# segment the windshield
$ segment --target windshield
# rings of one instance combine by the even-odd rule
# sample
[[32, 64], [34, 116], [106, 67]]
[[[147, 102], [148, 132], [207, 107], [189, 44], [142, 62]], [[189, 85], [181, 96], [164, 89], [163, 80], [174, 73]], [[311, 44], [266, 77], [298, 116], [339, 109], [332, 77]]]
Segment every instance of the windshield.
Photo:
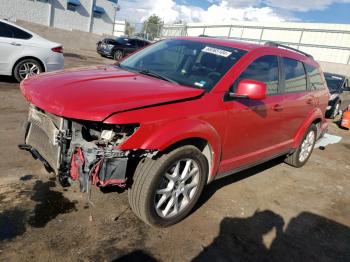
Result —
[[329, 74], [325, 74], [325, 78], [326, 78], [327, 85], [330, 91], [336, 91], [340, 89], [343, 83], [345, 78], [341, 76], [333, 75]]
[[247, 51], [242, 50], [229, 47], [210, 44], [187, 40], [181, 40], [173, 39], [171, 40], [165, 40], [155, 44], [139, 52], [123, 61], [120, 65], [120, 67], [130, 70], [155, 76], [159, 78], [183, 85], [203, 89], [209, 92], [215, 85], [225, 74]]

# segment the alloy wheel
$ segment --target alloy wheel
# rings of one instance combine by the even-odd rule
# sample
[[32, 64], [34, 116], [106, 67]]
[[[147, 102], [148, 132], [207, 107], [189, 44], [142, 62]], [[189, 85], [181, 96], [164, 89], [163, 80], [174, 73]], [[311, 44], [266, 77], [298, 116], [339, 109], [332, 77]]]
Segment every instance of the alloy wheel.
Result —
[[117, 61], [120, 61], [122, 59], [123, 55], [123, 53], [119, 50], [117, 50], [114, 55], [114, 59]]
[[198, 189], [200, 175], [199, 166], [197, 162], [192, 159], [187, 158], [178, 161], [171, 165], [171, 166], [164, 174], [161, 178], [161, 180], [156, 190], [154, 201], [155, 209], [158, 215], [163, 218], [169, 218], [177, 215], [188, 206], [191, 201], [195, 195]]
[[302, 162], [303, 162], [308, 158], [312, 151], [315, 141], [316, 136], [314, 131], [310, 131], [306, 137], [305, 138], [302, 144], [301, 149], [299, 156], [299, 161]]
[[22, 79], [26, 79], [31, 76], [41, 73], [40, 67], [36, 64], [32, 62], [25, 62], [21, 64], [19, 68], [19, 75], [21, 78]]

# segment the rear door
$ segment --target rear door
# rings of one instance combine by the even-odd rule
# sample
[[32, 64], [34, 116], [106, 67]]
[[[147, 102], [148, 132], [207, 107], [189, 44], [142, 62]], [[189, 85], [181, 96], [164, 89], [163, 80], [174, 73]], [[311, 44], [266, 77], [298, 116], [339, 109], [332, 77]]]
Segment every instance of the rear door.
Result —
[[136, 39], [131, 39], [125, 44], [125, 47], [124, 51], [126, 55], [128, 55], [134, 52], [138, 49], [138, 44]]
[[308, 90], [309, 90], [314, 93], [315, 99], [318, 103], [318, 107], [324, 111], [325, 112], [329, 102], [328, 91], [328, 89], [326, 85], [324, 77], [322, 77], [322, 73], [319, 69], [312, 65], [306, 64], [307, 63], [304, 64], [308, 78]]
[[17, 51], [18, 53], [21, 48], [21, 46], [16, 44], [16, 41], [15, 41], [13, 32], [12, 32], [7, 24], [0, 21], [0, 74], [11, 74], [11, 68], [13, 61], [13, 57], [15, 57]]
[[279, 64], [278, 57], [273, 55], [267, 55], [258, 58], [247, 67], [235, 82], [232, 89], [233, 93], [239, 82], [244, 79], [248, 79], [265, 82], [267, 86], [267, 97], [263, 100], [237, 99], [226, 101], [228, 112], [228, 118], [227, 127], [228, 129], [223, 148], [223, 159], [221, 172], [225, 172], [236, 168], [245, 165], [269, 158], [285, 150], [288, 146], [287, 136], [282, 135], [285, 123], [284, 112], [284, 95], [280, 91], [280, 83]]
[[282, 79], [284, 88], [285, 96], [285, 101], [284, 105], [285, 115], [284, 113], [285, 121], [284, 120], [285, 125], [283, 129], [284, 131], [284, 135], [290, 139], [293, 139], [299, 129], [307, 117], [311, 112], [318, 104], [318, 99], [314, 92], [307, 90], [307, 78], [305, 69], [303, 63], [297, 60], [285, 57], [281, 57], [282, 70]]
[[4, 23], [0, 21], [0, 72], [7, 72], [11, 73], [13, 65], [17, 59], [21, 54], [23, 47], [32, 48], [29, 41], [32, 37], [31, 33], [26, 32], [21, 29], [11, 25]]
[[342, 87], [342, 96], [343, 98], [342, 107], [341, 109], [343, 110], [347, 108], [350, 104], [350, 79], [348, 78], [346, 78]]

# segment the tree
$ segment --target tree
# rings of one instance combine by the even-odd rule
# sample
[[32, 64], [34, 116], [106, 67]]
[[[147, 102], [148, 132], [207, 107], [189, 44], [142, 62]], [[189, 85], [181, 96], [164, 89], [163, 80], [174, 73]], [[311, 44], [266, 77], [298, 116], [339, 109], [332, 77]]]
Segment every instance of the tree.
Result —
[[135, 27], [131, 25], [128, 21], [126, 21], [125, 28], [125, 35], [131, 36], [133, 35], [135, 31]]
[[150, 16], [145, 22], [144, 20], [142, 31], [147, 37], [149, 40], [153, 40], [155, 38], [159, 36], [161, 28], [163, 24], [163, 22], [161, 18], [154, 14], [155, 15]]

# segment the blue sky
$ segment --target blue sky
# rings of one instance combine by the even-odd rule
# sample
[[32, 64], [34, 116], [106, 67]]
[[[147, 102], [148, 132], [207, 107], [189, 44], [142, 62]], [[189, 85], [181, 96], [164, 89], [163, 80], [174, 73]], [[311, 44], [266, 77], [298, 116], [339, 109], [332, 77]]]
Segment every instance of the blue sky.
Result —
[[299, 12], [295, 13], [295, 16], [301, 20], [301, 21], [310, 22], [331, 23], [333, 23], [350, 24], [350, 3], [337, 3], [330, 5], [327, 9], [319, 11]]
[[161, 17], [166, 23], [170, 23], [178, 21], [189, 22], [218, 23], [228, 23], [234, 21], [277, 22], [289, 21], [306, 22], [329, 23], [335, 23], [350, 24], [350, 0], [120, 0], [121, 11], [119, 13], [121, 19], [125, 19], [132, 22], [141, 22], [151, 15], [155, 14]]
[[[327, 6], [322, 10], [313, 10], [311, 9], [303, 12], [297, 11], [291, 11], [292, 17], [303, 22], [333, 23], [343, 23], [350, 24], [350, 2], [346, 3], [343, 3], [335, 1], [320, 1], [323, 2], [331, 2], [331, 4]], [[219, 3], [220, 1], [195, 0], [176, 0], [177, 4], [182, 4], [196, 6], [204, 9], [208, 9], [213, 3]], [[252, 6], [259, 7], [268, 7], [270, 5], [262, 2]], [[314, 3], [315, 6], [317, 6], [317, 1], [305, 0], [305, 2], [309, 1]], [[281, 0], [280, 2], [286, 2]]]

